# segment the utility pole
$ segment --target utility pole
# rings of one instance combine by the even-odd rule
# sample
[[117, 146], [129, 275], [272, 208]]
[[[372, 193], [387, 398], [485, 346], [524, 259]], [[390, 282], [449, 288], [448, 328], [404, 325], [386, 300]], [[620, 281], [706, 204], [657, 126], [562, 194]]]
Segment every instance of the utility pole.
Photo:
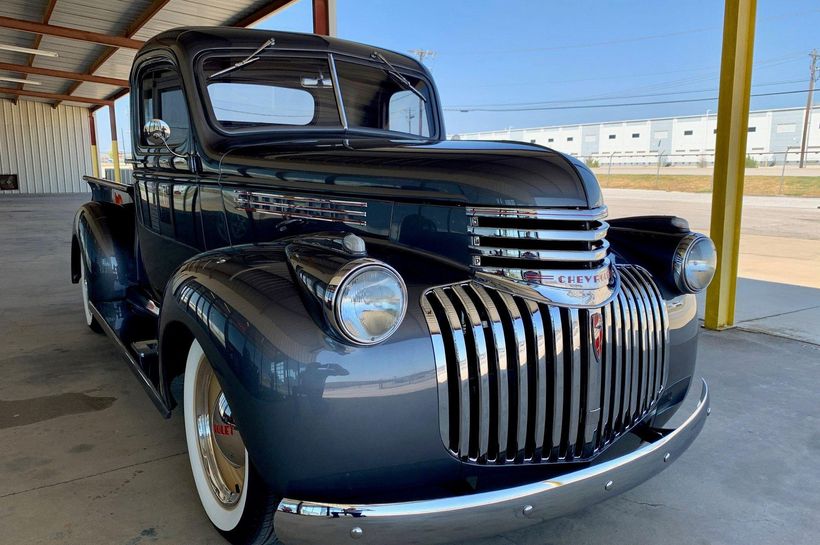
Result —
[[809, 87], [803, 127], [799, 164], [799, 168], [804, 168], [805, 164], [805, 160], [808, 142], [808, 132], [813, 99], [814, 85], [817, 75], [817, 67], [818, 53], [815, 48], [810, 54], [811, 59]]
[[[418, 49], [414, 49], [409, 51], [409, 52], [417, 57], [420, 63], [423, 63], [425, 58], [435, 58], [437, 52], [430, 50]], [[418, 132], [419, 137], [422, 133], [423, 127], [423, 120], [427, 115], [422, 115], [424, 112], [424, 102], [419, 98]]]

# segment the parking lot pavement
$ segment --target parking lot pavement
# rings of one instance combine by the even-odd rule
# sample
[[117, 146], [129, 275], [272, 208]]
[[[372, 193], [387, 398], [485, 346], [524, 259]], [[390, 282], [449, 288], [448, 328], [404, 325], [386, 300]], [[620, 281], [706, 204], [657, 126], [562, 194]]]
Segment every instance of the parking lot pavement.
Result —
[[[83, 323], [79, 290], [68, 281], [70, 227], [73, 214], [83, 197], [9, 199], [0, 201], [0, 255], [4, 256], [0, 292], [0, 372], [0, 544], [148, 544], [224, 544], [199, 507], [189, 470], [181, 418], [163, 421], [109, 341], [89, 331]], [[501, 537], [486, 539], [470, 545], [619, 544], [814, 544], [820, 531], [820, 487], [820, 424], [818, 420], [816, 384], [820, 384], [820, 346], [765, 334], [736, 330], [703, 334], [698, 369], [710, 382], [713, 411], [703, 432], [692, 448], [660, 475], [628, 493], [570, 516]], [[741, 297], [761, 297], [774, 288], [762, 281]], [[760, 317], [768, 308], [754, 310]]]

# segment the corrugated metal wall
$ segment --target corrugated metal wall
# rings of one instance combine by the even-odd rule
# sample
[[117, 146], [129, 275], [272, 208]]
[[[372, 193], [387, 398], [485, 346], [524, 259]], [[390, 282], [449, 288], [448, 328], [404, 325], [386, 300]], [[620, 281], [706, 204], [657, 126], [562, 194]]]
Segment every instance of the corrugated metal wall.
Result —
[[92, 172], [88, 109], [61, 105], [55, 109], [49, 104], [21, 99], [16, 106], [9, 100], [0, 100], [0, 174], [18, 174], [19, 191], [1, 191], [0, 196], [11, 193], [32, 194], [85, 192], [89, 189], [81, 177]]

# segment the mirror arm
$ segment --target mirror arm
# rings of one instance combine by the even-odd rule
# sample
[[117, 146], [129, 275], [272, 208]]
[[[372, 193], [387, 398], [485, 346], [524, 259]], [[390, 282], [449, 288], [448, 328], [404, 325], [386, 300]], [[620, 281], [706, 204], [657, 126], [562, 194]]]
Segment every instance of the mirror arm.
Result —
[[176, 157], [182, 158], [187, 160], [189, 156], [188, 154], [180, 154], [174, 151], [169, 145], [164, 135], [160, 133], [154, 133], [159, 137], [166, 148], [170, 153]]

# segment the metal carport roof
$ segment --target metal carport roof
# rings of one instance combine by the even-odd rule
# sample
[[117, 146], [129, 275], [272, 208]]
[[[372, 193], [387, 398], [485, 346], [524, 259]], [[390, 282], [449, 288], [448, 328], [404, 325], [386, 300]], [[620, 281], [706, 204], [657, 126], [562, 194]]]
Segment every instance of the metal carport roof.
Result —
[[[249, 26], [297, 0], [129, 0], [4, 0], [0, 5], [0, 78], [16, 78], [25, 82], [0, 81], [0, 98], [22, 99], [49, 102], [55, 105], [63, 103], [96, 109], [126, 94], [131, 62], [142, 42], [165, 30], [184, 25], [211, 26]], [[327, 7], [327, 0], [313, 0], [314, 11]], [[36, 50], [38, 54], [9, 50], [15, 47]]]

